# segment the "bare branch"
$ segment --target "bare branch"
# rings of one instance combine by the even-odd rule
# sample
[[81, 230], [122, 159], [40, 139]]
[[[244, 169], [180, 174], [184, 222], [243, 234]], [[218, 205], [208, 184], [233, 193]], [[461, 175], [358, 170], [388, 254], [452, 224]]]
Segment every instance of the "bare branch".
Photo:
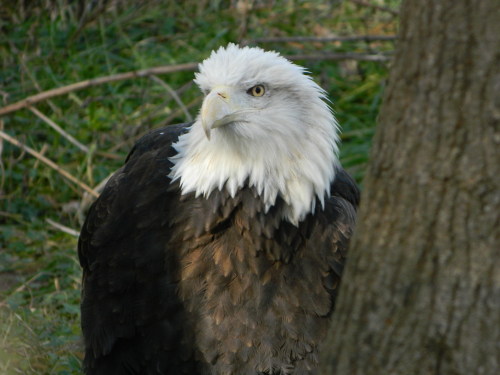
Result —
[[196, 63], [185, 63], [176, 65], [155, 67], [136, 71], [134, 71], [96, 78], [79, 82], [69, 85], [45, 91], [4, 107], [0, 109], [0, 116], [7, 114], [32, 105], [38, 102], [57, 96], [63, 95], [75, 91], [90, 87], [112, 82], [140, 77], [146, 77], [152, 75], [156, 75], [182, 71], [190, 71], [195, 70], [198, 64]]
[[124, 158], [124, 156], [104, 151], [95, 151], [95, 154], [102, 157], [113, 160], [123, 160]]
[[[130, 147], [139, 139], [151, 131], [151, 127], [145, 130], [126, 140], [116, 144], [109, 149], [109, 152], [113, 153], [121, 149], [126, 146]], [[183, 110], [179, 108], [172, 112], [167, 118], [162, 121], [157, 125], [158, 127], [171, 125], [172, 121], [177, 117], [180, 116]], [[202, 95], [196, 97], [190, 102], [185, 105], [188, 110], [198, 105], [203, 99]]]
[[46, 218], [45, 220], [48, 224], [61, 231], [75, 237], [79, 237], [79, 232], [73, 229], [63, 225], [54, 221], [49, 218]]
[[76, 178], [60, 167], [54, 162], [47, 158], [28, 146], [20, 142], [3, 131], [0, 130], [0, 137], [12, 144], [22, 149], [41, 161], [56, 171], [67, 179], [71, 181], [76, 184], [89, 193], [96, 197], [100, 196], [96, 191], [81, 181]]
[[393, 41], [398, 38], [394, 35], [363, 35], [361, 36], [338, 36], [326, 37], [304, 36], [276, 37], [266, 37], [254, 39], [254, 42], [259, 43], [269, 43], [274, 42], [278, 43], [287, 42], [297, 42], [301, 43], [310, 42], [321, 42], [319, 43], [337, 42], [366, 41], [364, 42], [383, 41]]
[[191, 115], [177, 93], [165, 82], [161, 79], [155, 75], [151, 75], [150, 78], [155, 82], [162, 86], [173, 98], [185, 114], [187, 122], [191, 122], [193, 120]]
[[89, 153], [89, 148], [82, 144], [69, 134], [53, 121], [37, 109], [35, 107], [29, 106], [28, 109], [45, 122], [57, 132], [60, 134], [70, 142], [81, 150], [86, 153]]
[[[20, 64], [24, 73], [27, 75], [32, 82], [35, 87], [39, 92], [43, 91], [40, 85], [32, 71], [29, 68], [26, 63], [27, 57], [25, 54], [22, 54], [20, 59]], [[47, 100], [47, 103], [51, 108], [58, 116], [62, 115], [62, 110], [57, 106], [50, 100]]]
[[[171, 124], [172, 120], [179, 116], [182, 110], [183, 109], [178, 109], [174, 111], [163, 121], [162, 122], [163, 126]], [[203, 96], [197, 96], [190, 102], [186, 105], [186, 109], [190, 109], [198, 105], [202, 102], [203, 98]]]
[[390, 60], [390, 56], [379, 54], [372, 54], [350, 53], [325, 53], [323, 54], [303, 54], [289, 55], [285, 57], [291, 60], [354, 60], [365, 61], [384, 62]]
[[[49, 145], [46, 143], [44, 143], [41, 148], [39, 152], [41, 156], [42, 155], [45, 156], [45, 152], [49, 149]], [[40, 162], [40, 159], [36, 159], [34, 164], [33, 166], [33, 170], [39, 169], [38, 168]], [[29, 180], [30, 182], [31, 185], [32, 178], [31, 176]]]

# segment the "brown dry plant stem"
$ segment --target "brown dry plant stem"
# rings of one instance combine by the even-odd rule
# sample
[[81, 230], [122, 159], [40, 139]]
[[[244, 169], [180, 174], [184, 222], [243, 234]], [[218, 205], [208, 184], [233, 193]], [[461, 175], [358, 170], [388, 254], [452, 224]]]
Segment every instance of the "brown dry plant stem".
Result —
[[[175, 65], [162, 66], [145, 69], [96, 78], [49, 90], [30, 96], [24, 99], [6, 106], [0, 109], [0, 116], [25, 108], [30, 107], [34, 104], [55, 97], [90, 87], [112, 82], [140, 77], [145, 77], [183, 71], [194, 71], [198, 65], [197, 63], [187, 63]], [[291, 60], [344, 60], [348, 59], [366, 61], [376, 61], [381, 62], [389, 60], [390, 57], [383, 55], [376, 55], [352, 53], [332, 53], [328, 54], [320, 54], [306, 55], [302, 54], [286, 56]], [[376, 40], [369, 36], [364, 36], [356, 38], [356, 40]], [[386, 36], [384, 37], [377, 37], [377, 40], [392, 40], [393, 36]], [[279, 39], [273, 40], [272, 38], [262, 39], [257, 40], [261, 42], [280, 41]], [[354, 40], [352, 37], [345, 37], [344, 40]], [[309, 38], [307, 37], [293, 37], [296, 38]]]
[[289, 55], [285, 57], [292, 61], [299, 60], [355, 60], [362, 61], [383, 62], [388, 61], [392, 58], [388, 55], [382, 54], [372, 54], [350, 53], [319, 53], [315, 54], [303, 54]]
[[145, 77], [153, 75], [158, 75], [183, 71], [191, 71], [195, 70], [198, 64], [196, 63], [186, 63], [182, 64], [156, 67], [135, 71], [106, 76], [78, 82], [73, 84], [45, 91], [29, 97], [17, 102], [6, 106], [0, 109], [0, 116], [16, 111], [23, 108], [29, 107], [38, 102], [86, 88], [112, 82], [140, 77]]
[[35, 114], [35, 115], [41, 119], [57, 132], [82, 151], [86, 153], [89, 153], [89, 148], [81, 143], [63, 129], [57, 124], [37, 109], [34, 107], [28, 106], [29, 110]]
[[363, 35], [359, 36], [331, 36], [327, 37], [305, 36], [274, 37], [268, 37], [258, 38], [253, 41], [259, 43], [285, 43], [290, 42], [303, 43], [310, 42], [319, 43], [342, 42], [362, 42], [385, 41], [395, 41], [397, 37], [394, 35]]
[[186, 118], [186, 122], [191, 122], [193, 119], [191, 115], [185, 105], [180, 98], [176, 91], [171, 88], [168, 84], [161, 79], [155, 75], [151, 75], [150, 77], [153, 81], [157, 83], [165, 89], [172, 97], [182, 110]]
[[63, 225], [50, 219], [51, 218], [46, 218], [45, 221], [50, 225], [60, 231], [70, 235], [74, 237], [79, 237], [79, 231], [78, 231], [74, 229]]
[[18, 147], [25, 151], [39, 160], [56, 171], [64, 177], [72, 182], [76, 184], [89, 193], [97, 198], [99, 195], [96, 191], [63, 169], [54, 162], [33, 149], [17, 140], [9, 135], [3, 131], [0, 131], [0, 138], [1, 138]]

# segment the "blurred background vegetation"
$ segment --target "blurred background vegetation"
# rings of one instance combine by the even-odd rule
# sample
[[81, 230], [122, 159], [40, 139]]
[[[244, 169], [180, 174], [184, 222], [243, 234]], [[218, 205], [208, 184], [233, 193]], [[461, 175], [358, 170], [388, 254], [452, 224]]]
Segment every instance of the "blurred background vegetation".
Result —
[[[214, 49], [229, 42], [259, 46], [281, 52], [305, 67], [328, 93], [343, 130], [341, 156], [344, 166], [361, 182], [394, 45], [394, 40], [321, 41], [324, 37], [396, 35], [399, 0], [289, 1], [228, 1], [188, 0], [184, 1], [86, 0], [62, 0], [18, 1], [0, 0], [0, 108], [41, 92], [94, 78], [159, 66], [202, 61]], [[0, 374], [78, 374], [82, 355], [79, 321], [80, 269], [76, 254], [77, 233], [91, 198], [82, 188], [11, 142], [0, 139]], [[196, 116], [202, 97], [192, 82], [193, 72], [189, 70], [98, 85], [35, 103], [35, 109], [24, 108], [0, 116], [0, 131], [45, 156], [83, 183], [98, 191], [100, 183], [121, 164], [134, 142], [148, 130], [169, 124], [188, 121]], [[48, 125], [51, 120], [80, 143], [82, 147]], [[297, 36], [315, 37], [305, 41], [286, 39]], [[358, 55], [368, 55], [379, 61], [365, 61]], [[286, 38], [280, 41], [264, 40], [272, 37]], [[359, 54], [347, 60], [344, 53]]]

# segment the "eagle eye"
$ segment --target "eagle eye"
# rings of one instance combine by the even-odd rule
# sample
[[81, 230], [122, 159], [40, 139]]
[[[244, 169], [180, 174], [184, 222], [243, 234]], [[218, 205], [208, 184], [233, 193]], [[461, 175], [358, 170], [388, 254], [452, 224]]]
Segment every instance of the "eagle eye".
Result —
[[265, 88], [264, 86], [259, 84], [259, 85], [254, 86], [247, 90], [247, 93], [255, 97], [259, 97], [263, 96], [265, 92]]

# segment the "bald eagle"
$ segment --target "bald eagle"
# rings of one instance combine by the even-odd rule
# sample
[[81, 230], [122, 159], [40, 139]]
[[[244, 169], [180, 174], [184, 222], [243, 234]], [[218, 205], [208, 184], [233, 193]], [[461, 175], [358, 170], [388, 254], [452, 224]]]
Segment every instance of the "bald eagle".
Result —
[[78, 251], [83, 273], [81, 316], [85, 347], [84, 372], [91, 375], [152, 374], [230, 375], [261, 374], [314, 374], [318, 365], [318, 355], [329, 324], [350, 238], [354, 225], [359, 193], [354, 182], [342, 168], [338, 159], [338, 125], [326, 101], [325, 93], [301, 68], [274, 52], [231, 44], [213, 52], [200, 66], [194, 80], [206, 97], [195, 122], [156, 129], [135, 143], [123, 166], [113, 176], [90, 210], [80, 235]]

